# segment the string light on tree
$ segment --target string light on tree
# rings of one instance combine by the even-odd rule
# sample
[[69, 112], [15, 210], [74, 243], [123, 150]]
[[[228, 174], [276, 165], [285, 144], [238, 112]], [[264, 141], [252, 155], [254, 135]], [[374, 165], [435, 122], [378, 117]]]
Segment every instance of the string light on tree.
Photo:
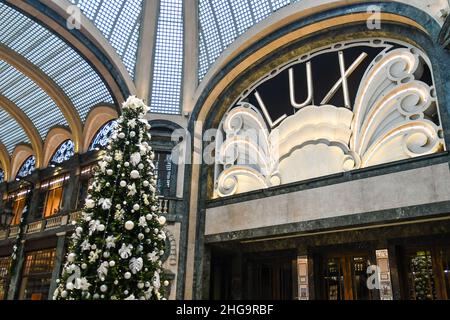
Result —
[[162, 299], [164, 287], [169, 285], [163, 274], [161, 258], [164, 253], [166, 236], [162, 228], [166, 220], [158, 214], [158, 199], [156, 193], [155, 166], [153, 162], [154, 154], [149, 144], [151, 136], [148, 132], [151, 126], [144, 117], [150, 109], [139, 99], [131, 96], [123, 105], [123, 111], [106, 151], [94, 174], [94, 180], [85, 204], [81, 219], [77, 221], [62, 274], [54, 294], [54, 299], [61, 300], [151, 300]]

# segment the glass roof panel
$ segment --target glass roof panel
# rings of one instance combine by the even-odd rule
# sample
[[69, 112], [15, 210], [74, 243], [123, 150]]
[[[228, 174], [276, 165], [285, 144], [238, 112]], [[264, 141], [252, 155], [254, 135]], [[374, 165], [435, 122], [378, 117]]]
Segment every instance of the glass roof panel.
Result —
[[30, 142], [25, 132], [20, 126], [6, 111], [2, 109], [0, 104], [0, 140], [5, 146], [7, 150], [11, 155], [13, 151], [15, 146], [15, 145], [22, 142], [26, 143], [30, 143]]
[[82, 11], [97, 27], [122, 59], [128, 71], [133, 78], [134, 76], [138, 45], [140, 24], [143, 0], [68, 0], [72, 3], [77, 5]]
[[299, 0], [199, 0], [199, 80], [203, 78], [211, 66], [225, 49], [238, 37], [255, 24], [266, 18], [275, 11]]
[[161, 0], [160, 5], [160, 11], [157, 29], [156, 43], [152, 92], [151, 103], [151, 112], [174, 114], [180, 113], [181, 95], [181, 88], [183, 68], [183, 46], [184, 42], [183, 21], [183, 0]]
[[[16, 104], [30, 119], [36, 127], [42, 137], [45, 137], [49, 129], [56, 124], [66, 125], [67, 123], [60, 110], [49, 96], [29, 78], [2, 60], [0, 60], [0, 93], [8, 99]], [[19, 127], [14, 130], [22, 130]], [[47, 112], [52, 109], [51, 113]]]
[[[78, 54], [74, 49], [56, 35], [26, 16], [0, 1], [0, 42], [28, 60], [53, 80], [64, 92], [74, 105], [83, 122], [92, 107], [100, 103], [115, 103], [102, 79], [83, 57]], [[51, 127], [55, 125], [67, 125], [66, 120], [52, 99], [33, 81], [4, 61], [0, 61], [0, 93], [16, 104], [31, 120], [37, 128], [43, 139]], [[8, 127], [8, 137], [2, 136], [0, 131], [0, 138], [11, 153], [16, 143], [27, 141], [24, 131], [4, 112], [0, 119], [0, 123]]]

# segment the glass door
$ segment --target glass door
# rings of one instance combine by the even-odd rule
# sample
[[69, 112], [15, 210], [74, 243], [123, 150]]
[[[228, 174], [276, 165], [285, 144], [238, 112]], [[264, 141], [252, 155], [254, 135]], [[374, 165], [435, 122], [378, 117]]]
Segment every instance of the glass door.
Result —
[[326, 264], [326, 268], [324, 280], [325, 284], [326, 300], [344, 300], [344, 291], [345, 293], [344, 286], [344, 263], [343, 259], [339, 258], [328, 258]]
[[368, 300], [372, 299], [372, 295], [367, 286], [367, 268], [370, 264], [369, 259], [367, 255], [337, 255], [325, 257], [324, 262], [324, 268], [322, 272], [322, 277], [323, 298], [327, 300]]
[[406, 298], [413, 300], [445, 300], [450, 298], [450, 277], [449, 273], [450, 265], [450, 249], [447, 247], [435, 247], [431, 246], [427, 248], [410, 248], [405, 251], [404, 260], [404, 270], [403, 274], [406, 284]]
[[253, 257], [248, 259], [247, 264], [247, 272], [248, 290], [247, 295], [250, 300], [291, 300], [294, 298], [293, 293], [294, 288], [293, 281], [294, 281], [293, 274], [294, 271], [293, 266], [296, 262], [296, 257], [292, 257], [288, 255], [280, 254], [280, 255], [275, 252], [269, 257]]

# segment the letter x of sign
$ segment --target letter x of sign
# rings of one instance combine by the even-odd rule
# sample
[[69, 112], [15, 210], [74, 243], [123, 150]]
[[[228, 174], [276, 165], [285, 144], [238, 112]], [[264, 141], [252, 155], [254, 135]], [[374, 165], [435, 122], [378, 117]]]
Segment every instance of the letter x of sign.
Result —
[[[339, 79], [325, 96], [321, 102], [321, 105], [327, 104], [333, 97], [342, 85], [344, 97], [344, 103], [346, 108], [351, 108], [350, 98], [347, 80], [368, 55], [364, 52], [360, 54], [358, 58], [354, 61], [348, 69], [346, 69], [344, 55], [343, 51], [338, 51], [338, 58], [341, 76]], [[294, 72], [293, 68], [289, 68], [289, 91], [291, 104], [296, 110], [312, 104], [314, 100], [314, 96], [312, 70], [311, 62], [309, 60], [306, 65], [307, 88], [308, 92], [306, 100], [300, 103], [296, 101], [295, 93]], [[288, 116], [285, 114], [275, 121], [273, 121], [259, 93], [255, 90], [255, 96], [265, 117], [271, 128], [275, 127], [283, 121]]]

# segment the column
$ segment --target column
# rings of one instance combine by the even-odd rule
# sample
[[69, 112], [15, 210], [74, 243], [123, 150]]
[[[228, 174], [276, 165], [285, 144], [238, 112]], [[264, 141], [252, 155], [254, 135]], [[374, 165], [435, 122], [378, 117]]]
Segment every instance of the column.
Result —
[[144, 99], [149, 106], [151, 103], [151, 91], [153, 75], [154, 49], [155, 49], [157, 24], [159, 15], [159, 10], [160, 0], [144, 0], [142, 15], [143, 14], [140, 36], [139, 46], [137, 56], [135, 81], [138, 97]]
[[297, 283], [298, 291], [297, 296], [298, 300], [310, 300], [310, 294], [311, 289], [309, 285], [311, 281], [312, 273], [310, 268], [310, 264], [312, 268], [312, 263], [310, 263], [310, 260], [307, 255], [298, 255], [297, 260]]
[[389, 256], [388, 258], [390, 274], [391, 279], [392, 291], [392, 295], [394, 300], [401, 300], [401, 292], [400, 279], [397, 260], [397, 247], [393, 245], [389, 245], [388, 248], [388, 252]]
[[56, 280], [59, 279], [61, 273], [61, 269], [64, 262], [65, 250], [66, 232], [62, 232], [56, 234], [58, 238], [57, 243], [55, 261], [49, 292], [48, 296], [48, 300], [53, 300], [53, 294], [57, 287], [57, 285]]
[[16, 259], [12, 261], [12, 269], [9, 288], [7, 298], [7, 300], [14, 300], [18, 299], [18, 297], [20, 290], [20, 282], [22, 273], [23, 265], [25, 259], [24, 250], [24, 246], [25, 240], [22, 240], [18, 246], [16, 253]]
[[192, 111], [194, 107], [194, 97], [198, 82], [198, 39], [199, 35], [198, 26], [198, 0], [184, 0], [184, 60], [183, 75], [182, 106], [183, 114], [186, 115]]

